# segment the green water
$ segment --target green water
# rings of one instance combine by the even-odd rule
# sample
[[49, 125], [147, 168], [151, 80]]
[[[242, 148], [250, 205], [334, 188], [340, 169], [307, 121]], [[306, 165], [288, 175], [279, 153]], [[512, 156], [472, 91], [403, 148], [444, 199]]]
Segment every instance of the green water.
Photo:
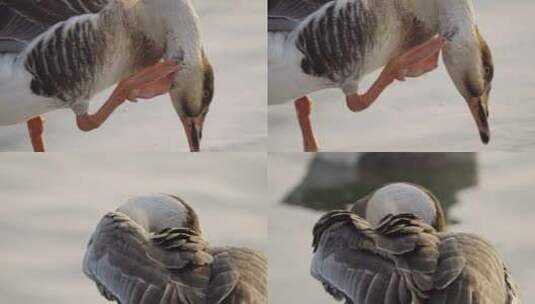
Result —
[[[453, 155], [445, 153], [362, 153], [354, 156], [355, 161], [349, 170], [347, 165], [333, 162], [319, 156], [312, 159], [308, 167], [308, 173], [303, 179], [301, 183], [291, 190], [283, 200], [286, 204], [302, 206], [318, 210], [342, 209], [385, 184], [397, 182], [408, 182], [421, 185], [432, 191], [441, 202], [447, 215], [449, 209], [458, 202], [457, 194], [464, 189], [475, 187], [477, 183], [477, 155], [472, 153], [461, 153]], [[338, 181], [335, 183], [315, 183], [315, 177], [320, 175], [323, 179]]]

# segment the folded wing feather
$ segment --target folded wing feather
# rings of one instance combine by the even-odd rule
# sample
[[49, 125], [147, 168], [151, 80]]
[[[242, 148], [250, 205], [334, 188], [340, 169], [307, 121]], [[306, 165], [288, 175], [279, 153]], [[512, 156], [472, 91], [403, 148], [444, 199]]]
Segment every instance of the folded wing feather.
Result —
[[[435, 234], [435, 230], [413, 215], [407, 214], [388, 216], [374, 230], [364, 219], [349, 211], [333, 211], [321, 218], [314, 228], [314, 238], [313, 245], [315, 253], [312, 265], [312, 275], [326, 285], [332, 294], [342, 293], [348, 301], [359, 303], [418, 303], [422, 303], [428, 299], [432, 291], [439, 286], [443, 288], [456, 280], [465, 266], [460, 251], [455, 251], [454, 241], [442, 245], [440, 237]], [[441, 249], [449, 249], [447, 258], [442, 256]]]

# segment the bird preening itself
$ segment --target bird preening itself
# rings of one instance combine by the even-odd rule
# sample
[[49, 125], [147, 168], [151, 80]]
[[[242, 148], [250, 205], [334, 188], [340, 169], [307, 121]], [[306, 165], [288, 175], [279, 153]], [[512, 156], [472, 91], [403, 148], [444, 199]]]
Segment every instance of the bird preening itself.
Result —
[[[471, 0], [397, 0], [391, 1], [367, 0], [268, 0], [268, 99], [270, 104], [279, 104], [294, 100], [305, 151], [317, 151], [319, 147], [315, 138], [310, 118], [311, 110], [311, 99], [305, 95], [320, 90], [330, 88], [340, 88], [346, 96], [346, 105], [352, 111], [362, 111], [375, 102], [384, 89], [397, 80], [403, 81], [411, 77], [418, 77], [436, 69], [441, 51], [445, 66], [453, 82], [467, 104], [477, 126], [482, 142], [486, 144], [490, 141], [489, 114], [488, 102], [494, 71], [491, 52], [477, 25]], [[365, 93], [359, 93], [359, 81], [366, 75], [384, 66], [379, 77]]]
[[133, 198], [113, 212], [106, 214], [99, 223], [88, 244], [83, 267], [85, 274], [96, 283], [98, 290], [106, 299], [124, 304], [267, 304], [267, 258], [259, 252], [251, 249], [234, 247], [212, 247], [203, 239], [199, 219], [194, 209], [178, 197], [167, 195], [149, 195]]
[[[441, 303], [520, 304], [520, 299], [517, 287], [497, 250], [488, 242], [475, 234], [446, 232], [440, 223], [446, 221], [435, 218], [444, 214], [441, 210], [436, 209], [436, 198], [429, 196], [427, 191], [420, 187], [404, 184], [392, 184], [379, 189], [360, 202], [349, 211], [344, 210], [332, 211], [323, 216], [316, 224], [313, 230], [313, 243], [314, 253], [311, 265], [312, 276], [321, 282], [326, 291], [338, 300], [344, 300], [348, 303], [355, 304], [371, 303], [375, 304], [390, 303], [408, 304], [421, 303]], [[375, 215], [389, 212], [378, 221]]]
[[[0, 125], [10, 125], [26, 121], [34, 151], [44, 151], [42, 114], [61, 108], [70, 108], [76, 114], [76, 124], [80, 130], [89, 131], [97, 128], [105, 122], [115, 109], [127, 100], [134, 101], [140, 98], [146, 99], [169, 93], [174, 107], [183, 125], [191, 151], [199, 151], [203, 125], [213, 97], [214, 85], [214, 73], [202, 45], [199, 18], [190, 0], [50, 0], [44, 1], [22, 0], [0, 0]], [[117, 87], [103, 105], [93, 114], [89, 114], [89, 102], [93, 95], [117, 83]]]

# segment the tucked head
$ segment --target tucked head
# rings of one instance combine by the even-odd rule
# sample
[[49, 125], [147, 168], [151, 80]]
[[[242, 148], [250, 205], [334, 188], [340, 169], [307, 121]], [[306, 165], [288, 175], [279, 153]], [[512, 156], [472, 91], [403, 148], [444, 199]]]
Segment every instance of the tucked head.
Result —
[[421, 218], [427, 223], [433, 226], [438, 231], [443, 231], [445, 228], [445, 220], [442, 208], [437, 199], [428, 191], [421, 187], [405, 183], [394, 183], [383, 187], [370, 194], [367, 198], [356, 203], [353, 210], [363, 217], [373, 226], [377, 226], [384, 217], [391, 214], [411, 213]]
[[170, 93], [171, 98], [175, 109], [180, 118], [187, 136], [190, 149], [193, 153], [200, 150], [200, 144], [204, 122], [213, 98], [214, 90], [214, 74], [213, 69], [203, 50], [199, 63], [194, 66], [187, 66], [179, 72]]
[[490, 130], [488, 122], [489, 112], [489, 97], [492, 86], [494, 71], [493, 61], [490, 49], [488, 45], [480, 33], [478, 27], [474, 25], [473, 32], [466, 39], [459, 41], [453, 41], [445, 46], [443, 54], [444, 62], [449, 73], [458, 90], [464, 98], [468, 105], [472, 115], [477, 125], [482, 142], [486, 144], [490, 141]]
[[197, 215], [191, 207], [178, 197], [162, 194], [135, 197], [129, 200], [117, 209], [117, 211], [125, 214], [142, 227], [149, 232], [156, 233], [166, 228], [189, 228], [195, 230], [200, 233], [201, 231]]

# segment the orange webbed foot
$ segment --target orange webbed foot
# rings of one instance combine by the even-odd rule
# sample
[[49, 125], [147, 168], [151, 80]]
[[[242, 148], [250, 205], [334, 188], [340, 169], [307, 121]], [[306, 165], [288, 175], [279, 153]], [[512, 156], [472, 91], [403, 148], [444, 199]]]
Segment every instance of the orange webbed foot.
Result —
[[131, 101], [137, 101], [138, 98], [147, 99], [167, 93], [170, 89], [176, 72], [180, 69], [180, 65], [173, 60], [165, 60], [142, 70], [120, 82], [115, 90], [122, 93], [125, 98]]

